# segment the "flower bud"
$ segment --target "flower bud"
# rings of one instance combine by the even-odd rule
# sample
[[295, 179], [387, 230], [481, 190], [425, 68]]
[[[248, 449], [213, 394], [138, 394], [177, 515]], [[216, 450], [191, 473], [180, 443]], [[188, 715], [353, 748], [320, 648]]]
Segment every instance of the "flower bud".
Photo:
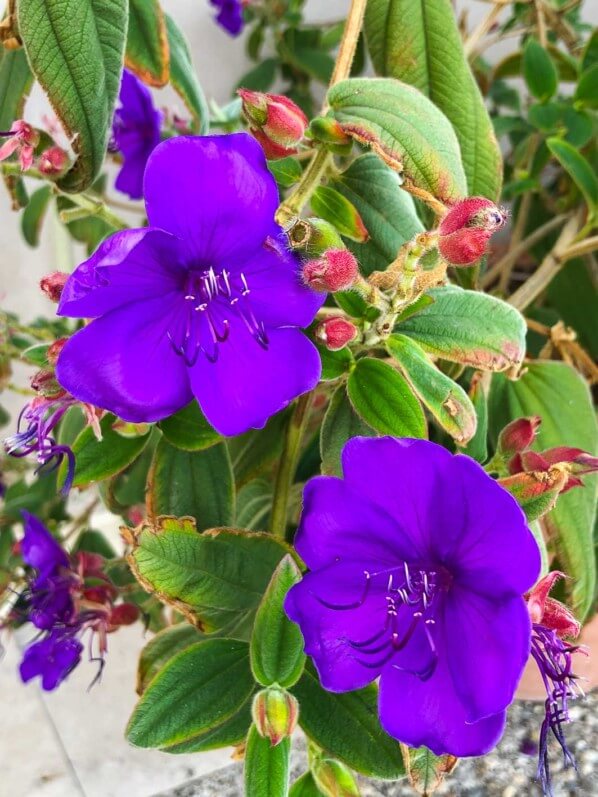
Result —
[[60, 354], [62, 350], [68, 339], [69, 338], [60, 338], [53, 342], [49, 347], [46, 353], [46, 357], [48, 362], [51, 366], [55, 366], [58, 360]]
[[317, 785], [320, 790], [325, 797], [359, 797], [360, 791], [358, 786], [352, 773], [345, 765], [338, 761], [333, 759], [324, 758], [317, 761], [313, 767], [313, 775]]
[[32, 376], [30, 384], [33, 390], [45, 398], [57, 398], [66, 395], [66, 391], [59, 384], [56, 379], [53, 371], [48, 369], [41, 369]]
[[341, 146], [347, 146], [352, 144], [352, 140], [343, 130], [339, 122], [330, 117], [317, 117], [311, 121], [309, 128], [310, 135], [315, 139], [326, 144]]
[[354, 284], [359, 276], [359, 269], [357, 261], [351, 252], [346, 249], [329, 249], [323, 253], [321, 257], [316, 260], [309, 260], [303, 264], [303, 278], [306, 284], [314, 290], [321, 292], [332, 292], [349, 290]]
[[551, 590], [558, 580], [566, 578], [565, 574], [559, 571], [553, 571], [540, 580], [532, 590], [526, 596], [528, 609], [532, 623], [541, 624], [550, 629], [556, 631], [559, 636], [577, 637], [581, 629], [581, 625], [566, 605], [548, 596]]
[[443, 258], [449, 263], [456, 266], [466, 266], [474, 264], [486, 251], [488, 242], [492, 235], [506, 223], [506, 213], [491, 201], [482, 197], [470, 197], [456, 203], [442, 220], [438, 229], [438, 248]]
[[122, 603], [113, 608], [110, 615], [109, 622], [111, 626], [131, 625], [139, 619], [140, 615], [140, 611], [139, 607], [131, 603]]
[[358, 333], [357, 327], [349, 320], [341, 316], [331, 317], [326, 319], [317, 326], [315, 332], [316, 339], [324, 345], [329, 351], [337, 351], [343, 348], [357, 337]]
[[539, 416], [530, 416], [532, 417], [520, 418], [508, 424], [501, 432], [498, 439], [498, 450], [500, 453], [508, 456], [525, 451], [532, 445], [535, 439], [542, 421]]
[[52, 146], [43, 152], [40, 156], [38, 162], [39, 171], [46, 176], [55, 177], [62, 175], [67, 169], [69, 160], [66, 151], [57, 146]]
[[59, 271], [55, 271], [43, 277], [40, 282], [40, 288], [52, 302], [58, 303], [61, 297], [64, 286], [69, 277], [69, 274]]
[[268, 687], [257, 694], [253, 701], [252, 710], [253, 721], [260, 735], [270, 740], [272, 746], [278, 745], [282, 740], [291, 736], [297, 724], [299, 709], [299, 704], [295, 697], [285, 690], [279, 687]]
[[243, 114], [248, 123], [251, 133], [261, 145], [268, 159], [278, 159], [297, 153], [297, 147], [303, 138], [308, 124], [308, 120], [304, 113], [293, 101], [281, 95], [268, 94], [241, 88], [238, 93], [242, 100]]

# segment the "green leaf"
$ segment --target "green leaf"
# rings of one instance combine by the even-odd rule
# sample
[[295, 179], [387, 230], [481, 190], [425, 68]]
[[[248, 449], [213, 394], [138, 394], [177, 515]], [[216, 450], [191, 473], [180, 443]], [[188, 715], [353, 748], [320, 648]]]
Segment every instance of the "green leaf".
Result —
[[263, 429], [250, 431], [227, 441], [232, 460], [236, 483], [238, 487], [242, 485], [267, 471], [279, 457], [282, 450], [283, 435], [288, 419], [288, 411], [283, 411], [272, 417]]
[[362, 420], [353, 408], [349, 399], [344, 385], [341, 385], [333, 395], [326, 413], [321, 430], [320, 445], [322, 464], [322, 474], [342, 476], [341, 453], [346, 442], [354, 436], [376, 436], [376, 432]]
[[223, 442], [202, 451], [184, 451], [163, 440], [157, 446], [148, 480], [147, 499], [149, 513], [155, 517], [162, 515], [186, 516], [194, 518], [199, 531], [220, 526], [232, 525], [234, 518], [234, 482], [228, 450]]
[[33, 76], [23, 49], [9, 51], [2, 48], [0, 52], [0, 131], [8, 131], [15, 120], [22, 118], [24, 105], [26, 100], [33, 80]]
[[45, 0], [20, 0], [17, 6], [19, 30], [32, 71], [46, 93], [69, 138], [78, 157], [73, 166], [57, 183], [63, 191], [81, 192], [91, 185], [103, 166], [121, 75], [127, 26], [127, 0], [64, 0], [58, 3]]
[[274, 58], [268, 58], [263, 61], [244, 75], [237, 84], [237, 88], [245, 88], [254, 91], [268, 91], [274, 82], [278, 65], [278, 60]]
[[333, 115], [341, 125], [344, 132], [359, 142], [370, 146], [377, 156], [403, 176], [405, 189], [419, 197], [428, 200], [432, 197], [444, 203], [454, 201], [467, 193], [467, 184], [462, 164], [458, 140], [450, 123], [441, 111], [424, 95], [413, 87], [392, 79], [372, 78], [343, 80], [329, 90], [328, 99]]
[[598, 63], [594, 63], [590, 68], [583, 72], [580, 78], [575, 92], [574, 99], [579, 103], [586, 107], [594, 109], [598, 108]]
[[523, 52], [523, 60], [522, 65], [524, 78], [530, 92], [535, 97], [543, 102], [549, 100], [556, 92], [558, 85], [558, 73], [555, 65], [546, 49], [535, 39], [529, 37], [526, 42]]
[[278, 745], [272, 746], [268, 738], [262, 738], [253, 724], [248, 734], [244, 769], [245, 797], [287, 797], [289, 790], [290, 758], [291, 740], [287, 738], [282, 740]]
[[199, 534], [190, 518], [158, 518], [155, 527], [147, 524], [132, 533], [133, 552], [127, 557], [132, 570], [144, 588], [156, 594], [160, 600], [174, 606], [201, 630], [210, 633], [217, 631], [245, 639], [250, 634], [254, 615], [274, 570], [287, 551], [283, 543], [265, 533], [240, 531], [229, 529], [216, 529]]
[[430, 795], [436, 791], [444, 780], [446, 775], [452, 773], [458, 762], [458, 758], [449, 755], [437, 756], [426, 747], [412, 748], [402, 745], [403, 752], [409, 781], [418, 794]]
[[525, 352], [526, 325], [520, 313], [506, 303], [492, 296], [454, 286], [446, 286], [430, 290], [428, 295], [434, 299], [433, 303], [399, 325], [396, 330], [413, 338], [426, 350], [436, 356], [483, 370], [500, 371], [519, 365], [523, 359]]
[[377, 778], [394, 780], [401, 777], [405, 772], [399, 744], [384, 732], [378, 720], [377, 689], [374, 685], [356, 691], [338, 694], [325, 691], [320, 685], [314, 669], [308, 664], [301, 679], [291, 690], [300, 702], [299, 722], [307, 736], [328, 753], [362, 774]]
[[311, 206], [314, 213], [319, 217], [324, 219], [333, 225], [340, 234], [356, 242], [363, 242], [367, 241], [369, 234], [356, 208], [343, 194], [328, 186], [318, 186], [311, 199]]
[[74, 552], [83, 551], [91, 553], [96, 553], [102, 556], [106, 559], [113, 559], [117, 557], [116, 552], [106, 537], [101, 532], [91, 529], [83, 531], [78, 537], [75, 544], [71, 550]]
[[207, 133], [209, 128], [209, 111], [204, 94], [195, 72], [188, 43], [185, 37], [173, 19], [169, 15], [165, 14], [170, 56], [170, 82], [185, 104], [192, 116], [194, 132], [203, 135]]
[[[490, 395], [490, 413], [491, 431], [495, 439], [502, 428], [509, 422], [517, 418], [538, 415], [543, 419], [533, 448], [540, 451], [557, 446], [578, 447], [595, 455], [598, 453], [598, 431], [590, 394], [585, 382], [572, 368], [562, 362], [538, 361], [529, 364], [528, 371], [516, 382], [501, 377], [494, 378]], [[586, 488], [576, 488], [559, 497], [556, 508], [541, 521], [547, 533], [547, 537], [556, 550], [560, 566], [572, 578], [566, 584], [571, 590], [574, 607], [580, 619], [585, 618], [594, 600], [596, 585], [596, 563], [594, 551], [593, 533], [597, 496], [596, 477], [584, 477]]]
[[550, 283], [547, 293], [550, 305], [558, 310], [560, 317], [578, 333], [580, 342], [597, 361], [598, 359], [598, 326], [595, 321], [598, 316], [598, 297], [593, 277], [590, 270], [591, 266], [582, 259], [577, 259], [567, 263], [566, 269], [562, 269]]
[[573, 108], [569, 102], [549, 102], [530, 105], [528, 112], [528, 118], [530, 123], [545, 134], [558, 135], [575, 147], [584, 147], [594, 135], [594, 128], [592, 116], [586, 111]]
[[358, 361], [348, 380], [347, 390], [352, 406], [363, 421], [380, 433], [401, 437], [426, 438], [426, 423], [422, 408], [405, 379], [390, 365], [385, 362], [371, 358], [365, 358]]
[[295, 65], [307, 73], [308, 75], [324, 84], [329, 84], [334, 67], [334, 60], [328, 53], [324, 52], [320, 49], [304, 48], [300, 48], [295, 50], [290, 54], [290, 58]]
[[476, 412], [468, 396], [460, 386], [437, 368], [422, 349], [410, 338], [404, 335], [394, 334], [385, 343], [390, 355], [395, 358], [401, 370], [414, 391], [442, 427], [462, 446], [469, 442], [475, 433], [477, 422]]
[[292, 156], [273, 161], [268, 161], [267, 165], [269, 170], [274, 177], [278, 185], [283, 188], [289, 188], [301, 178], [302, 170], [298, 161]]
[[323, 797], [323, 793], [318, 788], [311, 772], [307, 772], [294, 782], [289, 793], [289, 797]]
[[253, 692], [242, 706], [230, 717], [222, 722], [182, 742], [163, 749], [163, 752], [174, 754], [184, 754], [204, 752], [220, 748], [240, 745], [245, 739], [252, 722], [251, 709], [253, 698]]
[[139, 658], [137, 670], [137, 683], [136, 690], [139, 696], [143, 693], [153, 678], [175, 655], [202, 640], [202, 634], [197, 628], [185, 621], [165, 628], [155, 635], [143, 648]]
[[414, 203], [410, 195], [402, 190], [399, 176], [382, 162], [372, 152], [355, 159], [349, 167], [336, 178], [331, 184], [338, 192], [347, 198], [358, 211], [369, 234], [369, 240], [363, 244], [349, 243], [349, 247], [359, 260], [361, 270], [366, 276], [375, 270], [384, 270], [396, 257], [400, 247], [424, 229], [416, 213]]
[[168, 37], [165, 17], [158, 0], [129, 0], [129, 18], [125, 59], [125, 66], [137, 75], [146, 84], [157, 87], [164, 86], [168, 81], [170, 69], [170, 59]]
[[39, 244], [39, 238], [45, 214], [52, 196], [52, 190], [51, 186], [47, 185], [36, 190], [30, 197], [28, 204], [24, 209], [21, 218], [21, 229], [26, 242], [32, 247], [37, 247]]
[[480, 374], [474, 375], [469, 390], [469, 397], [475, 409], [477, 421], [476, 426], [476, 432], [462, 452], [481, 463], [485, 463], [488, 458], [488, 445], [487, 441], [488, 433], [488, 421], [487, 388]]
[[[84, 428], [77, 437], [72, 445], [72, 449], [76, 462], [73, 486], [82, 487], [94, 482], [101, 481], [121, 472], [136, 459], [149, 441], [149, 431], [145, 434], [132, 437], [125, 437], [114, 431], [112, 427], [116, 420], [115, 416], [108, 414], [101, 420], [100, 425], [102, 440], [97, 440], [91, 427]], [[64, 479], [66, 475], [66, 460], [59, 469], [59, 484], [64, 484]]]
[[346, 347], [337, 351], [331, 351], [321, 344], [316, 340], [315, 342], [321, 358], [322, 366], [321, 381], [333, 381], [342, 377], [350, 371], [354, 364], [354, 357], [350, 349]]
[[164, 436], [170, 443], [178, 448], [188, 451], [198, 451], [210, 447], [223, 439], [207, 421], [196, 401], [192, 401], [189, 405], [168, 418], [160, 422], [159, 426]]
[[291, 556], [286, 556], [281, 561], [274, 573], [257, 611], [250, 649], [252, 671], [257, 681], [264, 686], [275, 684], [288, 688], [295, 684], [301, 676], [305, 662], [305, 655], [303, 651], [303, 638], [299, 627], [289, 620], [284, 610], [284, 602], [289, 589], [301, 580], [301, 573]]
[[557, 137], [552, 137], [545, 141], [550, 151], [569, 175], [581, 192], [588, 206], [590, 219], [594, 220], [598, 214], [598, 178], [589, 161], [570, 144]]
[[499, 147], [481, 94], [463, 50], [462, 40], [450, 0], [368, 0], [365, 20], [366, 40], [377, 73], [400, 80], [419, 89], [441, 110], [451, 123], [457, 136], [467, 181], [469, 195], [482, 195], [497, 201], [499, 196], [502, 178], [502, 160]]
[[236, 523], [237, 527], [249, 530], [257, 530], [266, 529], [272, 503], [272, 484], [265, 480], [256, 479], [244, 485], [237, 494], [236, 503], [237, 508]]
[[187, 741], [206, 731], [212, 730], [234, 715], [241, 708], [253, 691], [254, 687], [249, 664], [247, 643], [225, 639], [213, 639], [199, 642], [181, 651], [168, 662], [151, 681], [136, 707], [129, 721], [126, 733], [128, 741], [137, 746], [148, 748], [164, 748]]

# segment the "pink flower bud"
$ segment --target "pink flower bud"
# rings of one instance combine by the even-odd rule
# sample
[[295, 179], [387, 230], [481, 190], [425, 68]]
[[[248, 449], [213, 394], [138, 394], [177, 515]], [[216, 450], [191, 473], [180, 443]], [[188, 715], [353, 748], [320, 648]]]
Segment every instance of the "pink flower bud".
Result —
[[49, 274], [42, 278], [40, 282], [40, 287], [41, 289], [51, 301], [56, 303], [60, 300], [64, 286], [69, 276], [67, 273], [57, 271]]
[[328, 318], [319, 324], [314, 332], [316, 337], [329, 351], [337, 351], [343, 348], [357, 337], [358, 331], [357, 327], [349, 320], [340, 316]]
[[258, 693], [254, 699], [252, 707], [253, 720], [260, 735], [270, 740], [272, 746], [278, 745], [282, 740], [291, 736], [296, 727], [299, 713], [299, 705], [295, 697], [282, 688], [273, 686], [265, 689]]
[[438, 248], [443, 258], [452, 265], [461, 266], [473, 265], [486, 251], [488, 243], [492, 235], [506, 223], [506, 213], [491, 201], [482, 197], [470, 197], [456, 203], [442, 220], [438, 229]]
[[525, 451], [532, 445], [535, 439], [542, 421], [539, 416], [530, 416], [532, 417], [521, 418], [509, 423], [501, 432], [498, 439], [498, 449], [501, 454], [511, 455]]
[[292, 101], [284, 96], [264, 93], [241, 88], [237, 92], [242, 99], [243, 114], [249, 125], [250, 132], [261, 145], [268, 159], [279, 159], [296, 153], [299, 144], [303, 138], [308, 124], [308, 119], [300, 108]]
[[69, 338], [60, 338], [50, 345], [46, 353], [47, 360], [50, 365], [55, 366], [58, 360], [59, 355], [62, 350], [68, 339]]
[[65, 150], [57, 146], [53, 146], [44, 151], [39, 157], [38, 166], [40, 172], [46, 176], [55, 177], [63, 174], [68, 166], [68, 156]]
[[359, 269], [357, 261], [351, 252], [346, 249], [328, 249], [316, 260], [309, 260], [303, 264], [303, 278], [306, 284], [314, 290], [321, 292], [332, 292], [348, 290], [353, 286], [359, 275]]
[[566, 605], [548, 596], [551, 590], [558, 580], [566, 578], [565, 574], [559, 571], [553, 571], [540, 580], [532, 590], [526, 596], [529, 614], [533, 623], [541, 624], [550, 629], [556, 631], [559, 636], [577, 637], [581, 629], [581, 625]]

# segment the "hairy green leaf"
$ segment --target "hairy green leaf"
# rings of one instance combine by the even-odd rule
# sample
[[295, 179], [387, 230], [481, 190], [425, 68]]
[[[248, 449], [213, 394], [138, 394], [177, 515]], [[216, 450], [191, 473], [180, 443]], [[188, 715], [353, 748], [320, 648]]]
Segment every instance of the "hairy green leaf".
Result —
[[129, 19], [125, 59], [126, 67], [137, 75], [144, 83], [157, 87], [165, 86], [169, 77], [170, 58], [168, 38], [165, 17], [158, 0], [129, 0]]
[[203, 135], [207, 133], [209, 128], [209, 111], [205, 97], [194, 68], [188, 43], [184, 35], [170, 15], [165, 14], [167, 32], [170, 56], [170, 82], [185, 104], [192, 116], [194, 132]]
[[248, 734], [244, 768], [245, 797], [287, 797], [289, 790], [290, 756], [291, 740], [287, 738], [282, 740], [278, 745], [272, 746], [269, 739], [261, 737], [253, 724]]

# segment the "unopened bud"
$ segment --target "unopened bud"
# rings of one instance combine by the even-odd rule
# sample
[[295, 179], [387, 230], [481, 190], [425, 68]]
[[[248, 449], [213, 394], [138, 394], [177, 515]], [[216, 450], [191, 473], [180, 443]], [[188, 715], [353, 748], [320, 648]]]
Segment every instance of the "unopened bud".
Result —
[[66, 394], [66, 392], [56, 380], [54, 372], [48, 369], [41, 369], [35, 373], [31, 379], [31, 386], [34, 391], [45, 398], [57, 398]]
[[456, 203], [442, 220], [438, 229], [438, 248], [443, 258], [449, 263], [456, 266], [465, 266], [474, 264], [486, 252], [488, 243], [492, 235], [505, 224], [507, 217], [505, 211], [497, 207], [492, 201], [482, 197], [470, 197]]
[[355, 283], [359, 275], [359, 269], [357, 261], [352, 253], [346, 249], [329, 249], [322, 254], [319, 259], [306, 261], [303, 266], [303, 278], [306, 284], [314, 290], [321, 292], [332, 292], [349, 290]]
[[343, 348], [357, 337], [358, 333], [357, 327], [349, 320], [341, 316], [327, 318], [316, 327], [315, 334], [316, 338], [320, 342], [330, 351], [337, 351]]
[[295, 697], [285, 690], [278, 687], [270, 687], [261, 691], [255, 696], [252, 707], [252, 714], [254, 723], [260, 735], [270, 740], [272, 746], [278, 745], [282, 740], [291, 736], [296, 727], [299, 713], [299, 704]]
[[63, 174], [67, 168], [69, 160], [66, 151], [57, 146], [52, 146], [43, 152], [40, 156], [38, 162], [39, 171], [46, 176], [53, 177], [59, 176]]
[[578, 637], [582, 626], [567, 606], [548, 595], [558, 580], [566, 578], [565, 574], [559, 571], [553, 571], [540, 580], [532, 590], [526, 596], [528, 609], [532, 623], [541, 624], [550, 629], [556, 631], [559, 636]]
[[532, 445], [535, 439], [542, 421], [539, 416], [530, 416], [532, 417], [520, 418], [508, 424], [501, 432], [498, 439], [498, 450], [500, 453], [508, 456], [525, 451]]
[[342, 127], [338, 121], [330, 117], [317, 117], [311, 121], [309, 128], [309, 133], [314, 139], [327, 144], [342, 146], [347, 146], [352, 144], [352, 139], [343, 131]]
[[320, 790], [325, 797], [359, 797], [360, 791], [357, 783], [352, 773], [345, 765], [338, 761], [333, 759], [324, 758], [317, 761], [313, 767], [313, 775], [317, 785]]
[[40, 288], [52, 302], [58, 303], [61, 297], [64, 286], [69, 277], [69, 274], [57, 271], [49, 274], [43, 277], [40, 282]]
[[58, 360], [60, 354], [62, 350], [68, 339], [69, 338], [60, 338], [53, 342], [49, 347], [46, 353], [46, 359], [50, 365], [55, 366]]
[[264, 93], [241, 88], [237, 92], [242, 100], [243, 114], [249, 125], [250, 132], [261, 145], [268, 159], [279, 159], [296, 153], [299, 144], [303, 138], [308, 124], [308, 119], [300, 108], [291, 100], [284, 96]]

